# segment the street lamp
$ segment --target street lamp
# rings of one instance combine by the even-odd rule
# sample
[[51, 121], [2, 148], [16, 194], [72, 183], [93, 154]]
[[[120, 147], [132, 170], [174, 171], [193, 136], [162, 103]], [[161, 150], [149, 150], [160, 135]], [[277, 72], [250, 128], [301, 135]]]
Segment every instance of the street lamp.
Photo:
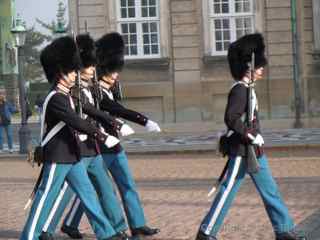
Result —
[[19, 100], [21, 111], [21, 126], [19, 130], [19, 137], [20, 153], [27, 153], [28, 151], [31, 140], [31, 132], [28, 126], [27, 121], [27, 105], [26, 96], [25, 81], [23, 75], [23, 70], [24, 46], [27, 32], [19, 15], [18, 15], [16, 19], [13, 23], [13, 28], [10, 30], [14, 38], [18, 53], [18, 69], [19, 91]]
[[66, 30], [63, 25], [63, 24], [59, 18], [58, 17], [56, 28], [55, 26], [54, 33], [54, 37], [57, 38], [64, 36], [66, 34]]

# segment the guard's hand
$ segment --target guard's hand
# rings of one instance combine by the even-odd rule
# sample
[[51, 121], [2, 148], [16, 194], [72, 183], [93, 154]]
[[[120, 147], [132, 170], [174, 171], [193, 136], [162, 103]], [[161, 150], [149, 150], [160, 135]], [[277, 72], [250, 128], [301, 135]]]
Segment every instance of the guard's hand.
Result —
[[118, 144], [120, 141], [119, 139], [111, 135], [108, 135], [104, 143], [108, 148], [111, 148]]
[[113, 136], [108, 134], [103, 131], [98, 131], [95, 135], [96, 139], [101, 142], [105, 144], [108, 148], [111, 148], [118, 144], [120, 141], [119, 139]]
[[149, 120], [148, 119], [146, 126], [145, 126], [149, 132], [161, 132], [161, 130], [159, 126], [156, 122]]
[[135, 133], [135, 131], [127, 124], [123, 124], [120, 129], [120, 134], [123, 136], [128, 136]]
[[263, 137], [259, 134], [258, 134], [255, 136], [251, 135], [253, 134], [248, 133], [249, 140], [250, 139], [252, 140], [252, 144], [257, 145], [260, 147], [263, 145], [264, 145], [264, 141]]
[[87, 139], [87, 135], [85, 134], [79, 134], [79, 138], [81, 142], [88, 140]]

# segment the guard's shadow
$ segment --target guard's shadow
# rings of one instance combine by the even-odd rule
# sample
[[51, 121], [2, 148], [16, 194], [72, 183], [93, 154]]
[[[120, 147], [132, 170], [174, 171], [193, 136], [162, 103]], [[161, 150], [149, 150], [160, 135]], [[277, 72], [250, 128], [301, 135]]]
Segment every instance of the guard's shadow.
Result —
[[0, 230], [0, 238], [1, 240], [4, 239], [19, 239], [19, 237], [21, 233], [20, 231], [8, 230]]

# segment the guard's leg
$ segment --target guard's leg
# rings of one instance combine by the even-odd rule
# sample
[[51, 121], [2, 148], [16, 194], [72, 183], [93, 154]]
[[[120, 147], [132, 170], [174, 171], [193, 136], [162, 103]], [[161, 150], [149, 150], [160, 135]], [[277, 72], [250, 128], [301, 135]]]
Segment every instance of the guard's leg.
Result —
[[[74, 192], [73, 191], [70, 187], [66, 180], [61, 189], [48, 218], [44, 226], [43, 231], [43, 232], [47, 232], [52, 234], [54, 233], [59, 222], [66, 208], [70, 202], [75, 196]], [[86, 158], [81, 159], [82, 162], [83, 160], [84, 167], [88, 167], [91, 161], [91, 157], [90, 159]]]
[[110, 163], [109, 170], [112, 175], [121, 195], [121, 196], [128, 221], [128, 223], [131, 229], [140, 227], [145, 226], [146, 222], [143, 209], [136, 189], [136, 185], [128, 164], [128, 160], [125, 152], [123, 151], [115, 155], [113, 154], [103, 154], [104, 161], [107, 162], [110, 157], [115, 159]]
[[251, 174], [251, 177], [262, 198], [264, 204], [268, 215], [270, 219], [274, 229], [275, 233], [287, 232], [293, 229], [294, 225], [293, 221], [288, 211], [288, 209], [283, 201], [280, 193], [278, 189], [277, 185], [272, 176], [269, 166], [268, 161], [265, 155], [259, 158], [260, 168], [259, 172], [255, 174]]
[[37, 191], [28, 217], [20, 238], [22, 240], [38, 240], [46, 220], [48, 217], [51, 209], [67, 174], [71, 167], [71, 164], [67, 164], [45, 163], [43, 173], [42, 180]]
[[101, 155], [94, 158], [89, 166], [88, 170], [89, 176], [98, 194], [101, 205], [105, 214], [116, 232], [125, 231], [127, 228], [127, 226], [120, 203], [114, 190], [113, 185], [111, 178], [104, 168], [104, 164]]
[[116, 234], [115, 232], [104, 214], [100, 204], [98, 200], [97, 195], [87, 173], [86, 169], [82, 161], [78, 162], [79, 163], [74, 164], [67, 176], [67, 180], [71, 187], [81, 200], [85, 209], [86, 214], [94, 232], [95, 232], [97, 238], [102, 239], [110, 237]]
[[[116, 232], [125, 231], [127, 227], [125, 220], [120, 203], [118, 199], [114, 190], [113, 185], [111, 178], [108, 173], [106, 173], [102, 157], [99, 155], [92, 159], [90, 164], [88, 167], [88, 173], [91, 180], [99, 196], [99, 200], [105, 214]], [[82, 205], [79, 199], [75, 199], [72, 204], [72, 206], [66, 217], [64, 221], [63, 226], [71, 227], [73, 229], [78, 229], [84, 210]]]
[[72, 202], [71, 206], [63, 222], [63, 226], [65, 226], [70, 227], [74, 229], [78, 229], [79, 225], [80, 225], [81, 219], [84, 213], [84, 209], [79, 198], [77, 197], [75, 197]]
[[230, 207], [235, 196], [240, 187], [242, 182], [245, 175], [245, 165], [243, 160], [240, 157], [230, 158], [230, 161], [226, 178], [222, 184], [217, 194], [209, 211], [201, 223], [199, 231], [205, 235], [216, 236]]
[[49, 216], [43, 228], [43, 231], [46, 232], [53, 234], [54, 233], [65, 210], [67, 206], [70, 202], [72, 198], [75, 194], [74, 193], [67, 182], [65, 181], [54, 204]]

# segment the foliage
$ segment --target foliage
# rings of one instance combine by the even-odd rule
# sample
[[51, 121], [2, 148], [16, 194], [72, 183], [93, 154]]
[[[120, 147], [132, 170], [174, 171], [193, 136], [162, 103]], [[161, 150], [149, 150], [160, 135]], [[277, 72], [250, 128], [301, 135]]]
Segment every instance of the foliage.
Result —
[[51, 23], [46, 23], [41, 20], [37, 18], [36, 20], [38, 24], [39, 24], [51, 34], [46, 36], [49, 38], [47, 39], [52, 40], [54, 37], [55, 32], [58, 27], [59, 23], [62, 28], [64, 28], [68, 33], [68, 31], [70, 28], [65, 18], [66, 10], [67, 9], [64, 3], [60, 1], [58, 4], [58, 8], [56, 16], [57, 18], [57, 20], [52, 20]]
[[25, 58], [24, 65], [24, 72], [26, 80], [31, 82], [35, 82], [40, 79], [43, 73], [40, 63], [39, 58], [41, 48], [47, 43], [52, 41], [54, 37], [55, 30], [56, 30], [59, 23], [61, 27], [67, 30], [69, 29], [68, 24], [65, 18], [66, 10], [67, 9], [64, 3], [60, 1], [58, 4], [58, 8], [56, 16], [57, 20], [50, 23], [46, 23], [40, 20], [41, 19], [36, 19], [37, 23], [38, 23], [45, 29], [50, 33], [43, 33], [37, 30], [33, 27], [27, 30], [27, 34], [26, 41], [24, 48], [24, 54]]
[[40, 47], [45, 44], [45, 42], [49, 40], [47, 36], [38, 31], [33, 27], [29, 28], [31, 29], [27, 29], [26, 41], [24, 47], [24, 75], [27, 81], [34, 81], [41, 78], [42, 74], [42, 69], [40, 63], [39, 57], [40, 53]]

